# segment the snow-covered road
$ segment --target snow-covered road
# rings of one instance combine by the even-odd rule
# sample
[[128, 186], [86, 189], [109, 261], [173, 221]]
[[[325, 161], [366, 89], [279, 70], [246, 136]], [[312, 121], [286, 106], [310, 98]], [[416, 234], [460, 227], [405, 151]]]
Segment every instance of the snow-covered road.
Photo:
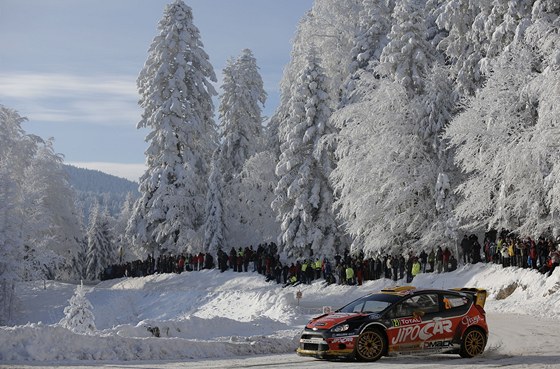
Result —
[[[521, 368], [560, 368], [560, 321], [555, 319], [538, 319], [525, 315], [489, 313], [488, 317], [491, 333], [485, 354], [475, 359], [462, 359], [457, 355], [442, 355], [418, 357], [401, 357], [383, 358], [375, 364], [375, 369], [390, 368], [447, 368], [451, 367], [455, 369], [496, 367]], [[222, 359], [174, 361], [137, 361], [101, 362], [97, 361], [65, 362], [61, 365], [66, 369], [78, 368], [83, 369], [95, 367], [100, 368], [132, 368], [136, 369], [159, 368], [165, 369], [188, 368], [206, 369], [215, 368], [358, 368], [372, 367], [371, 363], [343, 362], [330, 362], [299, 357], [295, 354], [241, 357]], [[61, 363], [34, 362], [22, 363], [5, 365], [0, 364], [0, 368], [13, 369], [60, 368]]]

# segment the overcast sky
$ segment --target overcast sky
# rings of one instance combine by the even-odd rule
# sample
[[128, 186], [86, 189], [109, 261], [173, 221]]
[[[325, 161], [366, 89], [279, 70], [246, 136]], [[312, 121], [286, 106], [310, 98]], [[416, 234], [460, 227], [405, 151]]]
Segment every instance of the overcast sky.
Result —
[[[169, 0], [0, 0], [0, 104], [15, 109], [29, 120], [23, 126], [27, 133], [34, 133], [44, 138], [55, 137], [55, 151], [65, 155], [65, 162], [100, 170], [136, 180], [143, 171], [146, 130], [137, 130], [136, 125], [140, 118], [136, 79], [147, 57], [147, 50], [156, 33], [157, 25]], [[264, 110], [266, 116], [272, 115], [279, 102], [278, 86], [284, 67], [290, 59], [291, 43], [298, 23], [312, 5], [313, 0], [184, 0], [193, 10], [194, 22], [200, 31], [205, 50], [209, 56], [219, 80], [227, 58], [238, 56], [245, 47], [251, 49], [256, 59], [269, 97]], [[216, 85], [219, 93], [221, 82]]]

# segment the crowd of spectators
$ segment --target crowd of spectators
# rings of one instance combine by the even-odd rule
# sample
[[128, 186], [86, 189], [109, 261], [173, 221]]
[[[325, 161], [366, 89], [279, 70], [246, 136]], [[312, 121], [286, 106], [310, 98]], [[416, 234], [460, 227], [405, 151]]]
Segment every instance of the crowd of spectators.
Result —
[[531, 268], [550, 275], [560, 260], [560, 254], [556, 245], [552, 240], [542, 237], [536, 240], [529, 237], [519, 238], [504, 232], [498, 235], [487, 234], [481, 245], [476, 235], [464, 236], [457, 251], [457, 258], [449, 247], [439, 247], [423, 250], [418, 254], [411, 252], [406, 254], [382, 255], [367, 257], [361, 252], [356, 255], [351, 255], [348, 249], [330, 259], [322, 257], [311, 257], [289, 262], [281, 262], [276, 243], [259, 244], [256, 250], [251, 246], [236, 249], [232, 247], [229, 253], [218, 249], [216, 261], [210, 253], [186, 254], [175, 255], [171, 253], [162, 254], [156, 258], [149, 255], [147, 259], [110, 266], [106, 270], [101, 279], [119, 278], [123, 276], [138, 277], [158, 273], [178, 273], [218, 268], [222, 272], [229, 270], [240, 273], [245, 272], [256, 272], [265, 276], [267, 280], [288, 286], [302, 283], [309, 284], [314, 280], [321, 279], [327, 284], [335, 283], [339, 284], [360, 285], [365, 281], [383, 278], [391, 279], [395, 281], [405, 279], [408, 284], [418, 273], [442, 273], [455, 270], [460, 262], [464, 264], [481, 262], [499, 264], [505, 267]]

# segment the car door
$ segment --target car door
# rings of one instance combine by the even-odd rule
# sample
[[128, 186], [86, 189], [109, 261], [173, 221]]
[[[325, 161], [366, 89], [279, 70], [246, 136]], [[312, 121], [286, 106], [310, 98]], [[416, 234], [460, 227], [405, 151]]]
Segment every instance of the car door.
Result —
[[430, 339], [434, 334], [434, 328], [436, 328], [436, 333], [443, 328], [439, 322], [440, 302], [438, 294], [434, 292], [427, 292], [415, 294], [395, 304], [388, 313], [387, 316], [390, 320], [390, 326], [387, 330], [389, 342], [389, 352], [411, 353], [425, 350], [424, 342]]

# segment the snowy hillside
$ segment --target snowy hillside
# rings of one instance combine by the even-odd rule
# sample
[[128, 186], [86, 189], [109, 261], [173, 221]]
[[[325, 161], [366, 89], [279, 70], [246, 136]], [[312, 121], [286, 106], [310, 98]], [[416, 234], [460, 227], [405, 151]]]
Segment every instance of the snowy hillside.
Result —
[[[294, 352], [298, 333], [311, 316], [319, 314], [324, 306], [340, 307], [351, 300], [372, 291], [394, 285], [394, 281], [386, 280], [370, 281], [362, 286], [324, 286], [319, 280], [311, 285], [284, 288], [272, 282], [268, 283], [257, 273], [206, 271], [156, 275], [140, 278], [125, 278], [103, 282], [86, 288], [86, 296], [92, 304], [97, 330], [93, 335], [78, 335], [56, 325], [64, 315], [63, 310], [77, 286], [52, 281], [23, 283], [18, 285], [21, 304], [15, 327], [0, 327], [0, 361], [114, 360], [162, 360], [227, 357], [246, 355]], [[539, 318], [560, 318], [560, 269], [548, 278], [534, 271], [490, 265], [478, 264], [461, 268], [455, 272], [442, 274], [421, 274], [414, 281], [414, 286], [442, 288], [468, 286], [488, 289], [489, 294], [486, 308], [490, 318], [497, 313], [523, 314]], [[147, 327], [159, 327], [160, 337], [154, 337]], [[491, 334], [489, 348], [498, 345]], [[303, 292], [298, 306], [296, 291]]]

